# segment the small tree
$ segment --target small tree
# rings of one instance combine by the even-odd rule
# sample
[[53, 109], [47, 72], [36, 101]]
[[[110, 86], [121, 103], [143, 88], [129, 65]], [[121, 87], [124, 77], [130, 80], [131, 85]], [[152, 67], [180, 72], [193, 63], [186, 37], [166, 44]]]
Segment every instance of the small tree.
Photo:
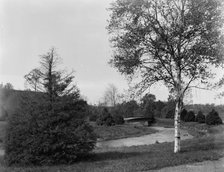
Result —
[[183, 109], [181, 113], [180, 119], [183, 121], [184, 121], [187, 114], [188, 113], [186, 109]]
[[114, 114], [113, 117], [114, 123], [119, 125], [124, 124], [124, 119], [122, 115], [118, 114]]
[[196, 117], [196, 122], [203, 123], [205, 123], [205, 116], [202, 111], [199, 111]]
[[25, 83], [27, 86], [36, 92], [39, 91], [43, 91], [42, 83], [43, 84], [42, 82], [41, 84], [41, 71], [37, 68], [34, 69], [29, 72], [29, 73], [24, 76], [25, 80], [26, 80]]
[[156, 100], [155, 95], [151, 94], [146, 94], [141, 100], [142, 115], [147, 118], [148, 118], [148, 124], [149, 126], [153, 123], [155, 122], [155, 106], [154, 101]]
[[106, 105], [111, 106], [115, 106], [117, 104], [118, 100], [118, 90], [116, 86], [112, 84], [109, 84], [109, 85], [104, 94], [104, 97], [103, 98]]
[[107, 108], [104, 108], [100, 115], [99, 116], [96, 122], [98, 126], [99, 125], [102, 125], [111, 126], [115, 124], [114, 120], [112, 116], [109, 112]]
[[218, 112], [216, 112], [213, 108], [211, 112], [209, 112], [209, 113], [206, 117], [205, 121], [207, 125], [218, 125], [223, 123], [222, 120], [219, 116]]
[[5, 89], [13, 90], [14, 88], [12, 84], [10, 83], [6, 83], [4, 86]]
[[195, 122], [195, 114], [191, 109], [190, 112], [189, 110], [184, 118], [184, 121], [187, 122]]

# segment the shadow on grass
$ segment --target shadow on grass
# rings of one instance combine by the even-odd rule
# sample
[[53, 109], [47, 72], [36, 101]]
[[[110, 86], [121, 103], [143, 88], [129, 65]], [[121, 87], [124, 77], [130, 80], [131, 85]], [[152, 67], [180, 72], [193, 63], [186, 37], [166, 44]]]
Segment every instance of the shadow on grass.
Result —
[[122, 152], [116, 151], [113, 151], [109, 152], [104, 152], [92, 153], [90, 154], [85, 157], [79, 159], [78, 162], [84, 162], [82, 161], [90, 162], [103, 161], [110, 160], [114, 160], [125, 159], [138, 156], [143, 154], [147, 154], [150, 152], [141, 153], [143, 152]]

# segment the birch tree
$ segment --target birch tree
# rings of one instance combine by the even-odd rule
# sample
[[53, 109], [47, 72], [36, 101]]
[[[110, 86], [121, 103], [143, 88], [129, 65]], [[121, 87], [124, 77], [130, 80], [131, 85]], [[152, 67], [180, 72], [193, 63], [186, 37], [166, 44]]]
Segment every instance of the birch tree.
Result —
[[217, 0], [118, 0], [111, 4], [109, 10], [111, 13], [107, 29], [111, 37], [111, 41], [114, 51], [112, 58], [110, 63], [123, 74], [129, 76], [140, 76], [141, 80], [137, 85], [138, 89], [143, 92], [153, 84], [158, 82], [162, 82], [174, 93], [176, 105], [175, 114], [175, 128], [174, 151], [176, 153], [180, 151], [180, 114], [183, 104], [184, 93], [191, 87], [198, 87], [195, 84], [207, 83], [209, 78], [214, 75], [210, 69], [212, 65], [218, 65], [222, 63], [223, 53], [223, 36], [221, 33], [222, 24], [223, 20], [221, 16], [221, 2]]

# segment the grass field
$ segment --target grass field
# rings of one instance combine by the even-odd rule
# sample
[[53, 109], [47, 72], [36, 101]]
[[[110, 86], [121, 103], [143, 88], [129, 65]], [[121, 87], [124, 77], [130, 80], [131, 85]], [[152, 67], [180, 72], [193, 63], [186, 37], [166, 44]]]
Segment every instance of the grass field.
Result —
[[7, 168], [3, 166], [2, 169], [6, 172], [53, 172], [57, 171], [64, 172], [92, 172], [115, 171], [120, 172], [126, 171], [131, 172], [142, 171], [154, 169], [158, 169], [163, 167], [172, 166], [189, 163], [202, 161], [207, 160], [216, 160], [220, 158], [223, 154], [222, 150], [224, 145], [222, 141], [218, 141], [213, 137], [205, 137], [198, 139], [186, 140], [181, 143], [182, 148], [182, 152], [177, 154], [173, 154], [173, 143], [164, 143], [145, 146], [137, 146], [131, 147], [103, 149], [99, 149], [95, 150], [95, 154], [92, 154], [89, 158], [84, 161], [78, 162], [72, 165], [49, 166], [39, 167], [23, 167]]
[[97, 135], [100, 141], [101, 140], [110, 140], [124, 138], [130, 137], [134, 137], [143, 135], [150, 134], [157, 132], [156, 130], [149, 127], [146, 127], [141, 125], [127, 124], [123, 124], [125, 125], [108, 126], [110, 127], [104, 126], [100, 126], [92, 125], [94, 126], [94, 130]]
[[[142, 146], [123, 147], [117, 148], [96, 148], [92, 154], [87, 158], [74, 164], [70, 165], [47, 166], [39, 167], [5, 167], [3, 158], [0, 159], [1, 166], [0, 167], [0, 171], [11, 172], [75, 172], [110, 172], [115, 171], [119, 172], [130, 171], [130, 172], [143, 171], [164, 168], [162, 167], [172, 166], [202, 161], [207, 160], [216, 160], [223, 156], [224, 156], [224, 133], [223, 135], [224, 125], [208, 128], [207, 128], [209, 135], [201, 135], [190, 140], [185, 140], [181, 142], [182, 152], [174, 155], [173, 150], [173, 143], [161, 143], [152, 145]], [[135, 134], [139, 132], [142, 128], [133, 133], [128, 131], [134, 128], [135, 125], [129, 126], [123, 125], [125, 126], [113, 126], [111, 129], [109, 126], [107, 131], [104, 127], [94, 128], [97, 130], [101, 131], [105, 130], [101, 136], [104, 139], [108, 138], [111, 133], [120, 131], [121, 129], [123, 133]], [[195, 123], [184, 124], [184, 128], [191, 130], [194, 135], [197, 136], [198, 131], [204, 130], [203, 125], [198, 125]], [[171, 127], [173, 122], [165, 119], [166, 120], [160, 120], [156, 125], [160, 125]], [[115, 138], [120, 134], [118, 133], [111, 136]]]

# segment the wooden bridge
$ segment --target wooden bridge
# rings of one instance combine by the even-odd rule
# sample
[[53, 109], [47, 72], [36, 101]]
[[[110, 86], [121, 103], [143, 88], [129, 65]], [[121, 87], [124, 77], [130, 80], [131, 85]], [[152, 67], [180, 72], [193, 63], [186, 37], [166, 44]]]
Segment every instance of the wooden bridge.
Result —
[[124, 118], [124, 120], [126, 123], [131, 122], [137, 122], [144, 121], [148, 121], [149, 118], [148, 117], [140, 116], [138, 117], [132, 117]]

